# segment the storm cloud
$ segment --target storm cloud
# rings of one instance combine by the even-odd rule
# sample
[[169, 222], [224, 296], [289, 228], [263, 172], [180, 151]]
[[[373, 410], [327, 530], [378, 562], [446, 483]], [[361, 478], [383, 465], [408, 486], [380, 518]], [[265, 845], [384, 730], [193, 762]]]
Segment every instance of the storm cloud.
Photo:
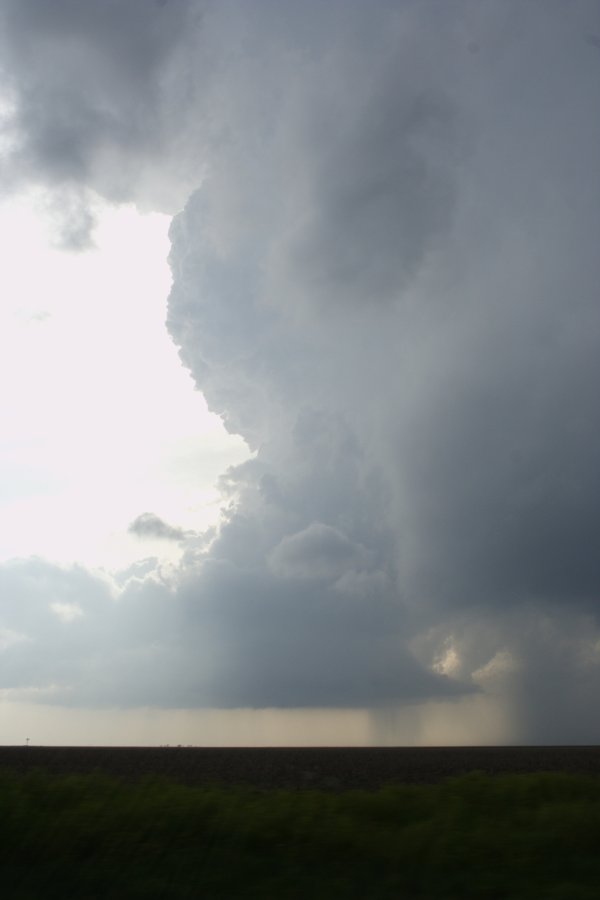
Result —
[[0, 171], [4, 191], [43, 185], [49, 197], [52, 218], [58, 221], [59, 245], [78, 250], [91, 244], [94, 224], [94, 191], [117, 203], [133, 199], [148, 208], [173, 208], [186, 197], [175, 188], [183, 182], [165, 173], [164, 163], [179, 129], [174, 119], [185, 105], [185, 83], [170, 76], [173, 56], [182, 45], [184, 34], [193, 32], [199, 11], [186, 0], [171, 0], [167, 7], [142, 0], [132, 2], [57, 0], [47, 3], [36, 0], [4, 0], [0, 5], [0, 43], [3, 81], [2, 156]]
[[[384, 706], [478, 693], [505, 696], [515, 711], [514, 740], [593, 740], [600, 728], [585, 717], [600, 674], [599, 640], [600, 424], [596, 395], [600, 377], [600, 262], [596, 247], [600, 226], [600, 58], [588, 35], [600, 33], [598, 4], [549, 2], [433, 3], [243, 3], [85, 4], [34, 2], [4, 2], [2, 16], [15, 109], [7, 127], [15, 142], [7, 171], [12, 179], [34, 177], [54, 190], [64, 184], [173, 211], [168, 329], [211, 408], [254, 449], [254, 458], [224, 474], [221, 485], [228, 503], [217, 535], [187, 536], [182, 561], [167, 577], [153, 572], [127, 582], [112, 614], [132, 702], [225, 706]], [[88, 683], [98, 699], [111, 688], [99, 676]], [[83, 618], [60, 626], [82, 628]], [[23, 640], [10, 652], [27, 653]]]

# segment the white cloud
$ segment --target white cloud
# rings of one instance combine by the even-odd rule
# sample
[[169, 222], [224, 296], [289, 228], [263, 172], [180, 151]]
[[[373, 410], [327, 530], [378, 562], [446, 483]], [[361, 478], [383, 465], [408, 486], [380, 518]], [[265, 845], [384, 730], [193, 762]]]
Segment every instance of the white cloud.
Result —
[[27, 635], [13, 630], [9, 628], [0, 628], [0, 653], [13, 645], [25, 641], [31, 640]]
[[58, 616], [58, 618], [65, 622], [71, 622], [83, 616], [83, 611], [79, 605], [75, 603], [67, 603], [55, 602], [50, 604], [50, 607], [53, 613]]

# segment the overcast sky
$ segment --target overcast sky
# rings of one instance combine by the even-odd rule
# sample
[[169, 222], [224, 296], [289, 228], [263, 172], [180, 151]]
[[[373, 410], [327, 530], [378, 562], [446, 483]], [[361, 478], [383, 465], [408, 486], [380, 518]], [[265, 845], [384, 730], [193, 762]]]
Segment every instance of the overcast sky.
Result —
[[600, 9], [596, 0], [288, 0], [0, 0], [0, 232], [3, 244], [1, 361], [0, 742], [48, 743], [589, 743], [599, 741], [600, 601], [600, 298]]

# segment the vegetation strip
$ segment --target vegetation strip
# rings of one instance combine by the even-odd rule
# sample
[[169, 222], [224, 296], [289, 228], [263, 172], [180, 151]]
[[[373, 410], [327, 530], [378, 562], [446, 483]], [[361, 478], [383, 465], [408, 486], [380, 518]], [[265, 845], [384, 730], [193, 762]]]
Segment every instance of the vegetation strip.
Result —
[[376, 791], [272, 791], [241, 787], [192, 787], [156, 777], [128, 783], [102, 775], [53, 776], [41, 770], [22, 775], [7, 771], [0, 774], [0, 859], [5, 897], [19, 898], [79, 896], [89, 898], [234, 898], [238, 897], [317, 898], [484, 898], [593, 900], [600, 882], [600, 778], [560, 774], [511, 775], [491, 777], [476, 773], [430, 785], [396, 785]]

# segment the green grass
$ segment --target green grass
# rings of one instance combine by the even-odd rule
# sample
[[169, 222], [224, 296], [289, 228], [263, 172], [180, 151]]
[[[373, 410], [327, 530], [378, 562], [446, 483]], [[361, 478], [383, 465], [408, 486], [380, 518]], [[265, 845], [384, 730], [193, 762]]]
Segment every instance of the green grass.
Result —
[[259, 791], [248, 788], [188, 787], [161, 779], [126, 783], [98, 775], [57, 777], [39, 771], [23, 776], [0, 773], [0, 866], [3, 896], [10, 900], [37, 900], [41, 898], [267, 898], [329, 898], [455, 900], [509, 898], [513, 900], [597, 900], [600, 882], [600, 779], [559, 774], [486, 777], [476, 774], [429, 786], [396, 786], [375, 792]]

